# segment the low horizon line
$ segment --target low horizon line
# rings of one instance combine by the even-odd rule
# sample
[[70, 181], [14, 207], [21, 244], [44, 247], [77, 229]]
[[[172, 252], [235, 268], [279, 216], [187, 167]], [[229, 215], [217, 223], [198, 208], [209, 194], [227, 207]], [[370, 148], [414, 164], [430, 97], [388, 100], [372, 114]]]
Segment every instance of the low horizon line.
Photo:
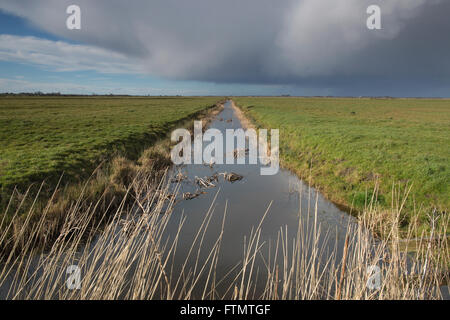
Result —
[[362, 99], [366, 98], [373, 99], [450, 99], [450, 96], [446, 97], [438, 96], [400, 96], [378, 95], [361, 95], [357, 96], [341, 95], [298, 95], [284, 94], [262, 95], [221, 95], [217, 94], [197, 95], [155, 95], [147, 94], [149, 95], [125, 94], [99, 94], [95, 93], [89, 94], [65, 93], [53, 92], [45, 92], [37, 91], [35, 92], [22, 92], [18, 93], [10, 92], [4, 92], [0, 93], [0, 96], [51, 96], [58, 97], [56, 96], [67, 97], [73, 96], [80, 97], [91, 97], [95, 96], [106, 97], [276, 97], [309, 98], [353, 98]]

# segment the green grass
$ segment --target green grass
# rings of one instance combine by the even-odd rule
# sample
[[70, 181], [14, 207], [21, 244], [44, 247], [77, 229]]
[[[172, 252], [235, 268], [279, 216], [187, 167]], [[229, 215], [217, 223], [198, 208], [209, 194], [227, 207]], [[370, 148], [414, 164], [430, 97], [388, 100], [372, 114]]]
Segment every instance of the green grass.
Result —
[[113, 155], [121, 154], [131, 159], [136, 159], [143, 150], [172, 129], [181, 120], [192, 116], [217, 102], [219, 97], [191, 97], [187, 98], [173, 97], [150, 98], [142, 97], [15, 97], [0, 97], [0, 185], [3, 190], [9, 190], [16, 185], [25, 187], [34, 182], [41, 182], [44, 178], [54, 182], [63, 172], [68, 180], [80, 181], [90, 174], [101, 161], [111, 159]]
[[234, 100], [257, 125], [264, 128], [280, 128], [280, 156], [283, 165], [299, 173], [303, 178], [311, 177], [310, 182], [322, 190], [333, 201], [360, 209], [364, 206], [367, 191], [370, 196], [378, 176], [380, 187], [378, 202], [383, 206], [390, 207], [394, 182], [398, 187], [407, 188], [412, 184], [409, 209], [415, 204], [427, 207], [436, 207], [440, 210], [448, 213], [450, 201], [449, 187], [450, 175], [449, 161], [450, 157], [450, 100], [418, 99], [372, 99], [292, 98], [263, 98], [241, 97]]

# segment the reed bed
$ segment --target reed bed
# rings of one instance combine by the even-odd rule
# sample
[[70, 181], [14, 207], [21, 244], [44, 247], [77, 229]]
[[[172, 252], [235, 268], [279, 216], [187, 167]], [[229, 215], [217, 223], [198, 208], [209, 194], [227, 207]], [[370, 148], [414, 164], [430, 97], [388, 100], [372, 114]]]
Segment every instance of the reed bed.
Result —
[[[220, 266], [220, 250], [222, 245], [227, 211], [217, 213], [213, 201], [191, 243], [187, 254], [181, 258], [177, 250], [187, 217], [180, 216], [177, 232], [167, 232], [168, 220], [175, 218], [172, 213], [180, 187], [170, 183], [171, 178], [166, 175], [156, 184], [146, 172], [140, 172], [130, 184], [118, 207], [111, 213], [101, 198], [96, 202], [86, 203], [82, 195], [68, 209], [56, 241], [36, 246], [36, 241], [41, 241], [46, 227], [46, 212], [50, 212], [51, 200], [45, 213], [34, 216], [32, 208], [25, 220], [17, 214], [10, 220], [1, 219], [0, 248], [8, 247], [12, 250], [2, 250], [0, 269], [0, 294], [2, 299], [59, 299], [63, 300], [116, 299], [209, 299], [265, 299], [269, 300], [310, 299], [442, 299], [440, 286], [448, 281], [449, 257], [447, 235], [448, 216], [430, 214], [431, 237], [425, 238], [411, 222], [408, 233], [409, 238], [415, 238], [413, 255], [411, 249], [398, 235], [398, 225], [401, 219], [404, 201], [399, 197], [390, 210], [377, 208], [375, 200], [368, 199], [364, 213], [359, 220], [347, 223], [344, 246], [330, 236], [329, 230], [318, 221], [317, 197], [311, 193], [308, 215], [299, 211], [297, 234], [288, 234], [287, 228], [281, 228], [273, 242], [262, 241], [263, 220], [270, 212], [270, 205], [243, 242], [242, 260], [225, 272]], [[222, 214], [222, 228], [214, 242], [205, 244], [205, 235], [213, 214]], [[81, 268], [79, 288], [70, 288], [68, 266]], [[373, 230], [379, 229], [379, 210], [385, 210], [383, 214], [390, 217], [391, 224], [384, 224], [383, 238], [376, 237]], [[380, 282], [370, 286], [374, 269], [379, 270]], [[335, 245], [331, 250], [322, 244], [334, 241]], [[104, 208], [104, 216], [98, 216], [98, 207]], [[92, 223], [94, 212], [97, 219]]]

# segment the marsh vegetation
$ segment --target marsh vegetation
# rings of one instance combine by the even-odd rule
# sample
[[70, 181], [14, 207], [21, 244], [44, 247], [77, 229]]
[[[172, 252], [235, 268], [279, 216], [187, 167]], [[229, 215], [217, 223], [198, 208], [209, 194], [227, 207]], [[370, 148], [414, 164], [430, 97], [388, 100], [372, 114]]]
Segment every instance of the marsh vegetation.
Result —
[[[448, 215], [427, 206], [419, 206], [412, 211], [409, 202], [414, 193], [413, 187], [391, 186], [389, 204], [379, 200], [386, 196], [382, 183], [375, 182], [368, 193], [366, 189], [356, 220], [323, 199], [318, 191], [297, 181], [294, 186], [286, 186], [291, 173], [282, 170], [279, 175], [263, 179], [258, 173], [259, 168], [236, 169], [208, 164], [186, 170], [181, 167], [170, 169], [170, 141], [166, 139], [153, 144], [134, 160], [121, 155], [113, 156], [106, 170], [98, 167], [91, 176], [75, 188], [59, 183], [49, 192], [41, 184], [37, 192], [13, 190], [0, 221], [0, 294], [2, 299], [406, 299], [439, 299], [448, 294], [448, 287], [441, 287], [449, 281]], [[81, 268], [81, 287], [74, 291], [67, 286], [67, 268], [73, 264]], [[223, 131], [227, 126], [241, 126], [229, 105], [225, 110], [227, 121], [219, 120], [214, 123]], [[375, 288], [369, 285], [374, 266], [379, 267], [380, 285]], [[308, 166], [310, 183], [315, 181], [315, 169]], [[295, 144], [294, 139], [285, 140], [281, 134], [281, 143]], [[253, 107], [243, 109], [253, 118]], [[286, 131], [294, 130], [289, 121]], [[211, 113], [194, 113], [200, 117]], [[255, 116], [255, 125], [262, 122]], [[184, 125], [193, 125], [189, 119]], [[415, 239], [413, 243], [403, 239]], [[226, 258], [231, 253], [233, 259]]]

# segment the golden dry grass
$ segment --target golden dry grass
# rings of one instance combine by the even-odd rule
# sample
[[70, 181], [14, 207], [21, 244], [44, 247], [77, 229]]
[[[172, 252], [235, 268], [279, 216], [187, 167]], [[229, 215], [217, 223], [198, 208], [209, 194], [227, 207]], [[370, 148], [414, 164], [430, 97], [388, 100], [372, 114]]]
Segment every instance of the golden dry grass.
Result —
[[[272, 244], [261, 241], [262, 222], [270, 210], [270, 206], [248, 236], [242, 249], [242, 260], [230, 270], [219, 272], [220, 256], [227, 211], [225, 206], [221, 231], [214, 242], [205, 247], [204, 236], [212, 217], [214, 202], [205, 214], [204, 219], [192, 242], [184, 245], [189, 248], [187, 256], [181, 257], [181, 265], [174, 265], [179, 240], [186, 218], [181, 219], [178, 232], [165, 237], [175, 198], [169, 196], [169, 185], [164, 178], [157, 184], [145, 170], [140, 170], [128, 187], [113, 215], [96, 215], [99, 219], [93, 224], [91, 220], [104, 198], [88, 203], [81, 198], [71, 206], [63, 220], [57, 239], [44, 251], [37, 250], [34, 242], [46, 227], [45, 215], [39, 215], [36, 222], [32, 211], [20, 226], [12, 221], [5, 225], [3, 220], [0, 225], [5, 230], [15, 227], [13, 234], [6, 232], [0, 236], [0, 246], [20, 246], [21, 252], [13, 250], [1, 256], [0, 283], [4, 298], [11, 299], [440, 299], [439, 285], [449, 281], [447, 269], [449, 255], [447, 239], [438, 237], [448, 230], [436, 230], [436, 226], [445, 226], [449, 223], [438, 223], [437, 219], [449, 219], [441, 216], [430, 217], [432, 231], [436, 238], [428, 242], [412, 223], [409, 228], [409, 235], [420, 240], [414, 256], [410, 255], [398, 236], [398, 221], [403, 206], [393, 206], [387, 213], [393, 221], [386, 229], [383, 240], [375, 238], [371, 231], [379, 222], [373, 218], [379, 216], [377, 203], [369, 200], [359, 223], [349, 224], [347, 230], [347, 244], [342, 251], [336, 246], [332, 252], [325, 252], [318, 239], [328, 236], [328, 230], [317, 220], [317, 198], [311, 197], [311, 215], [299, 214], [297, 235], [288, 235], [283, 227]], [[71, 265], [78, 265], [82, 271], [80, 290], [69, 290], [66, 285], [66, 268]], [[381, 271], [381, 286], [375, 290], [368, 289], [368, 268], [378, 265]], [[256, 268], [258, 261], [264, 264], [263, 270]], [[305, 221], [305, 216], [314, 220]], [[132, 205], [127, 205], [130, 197]]]

